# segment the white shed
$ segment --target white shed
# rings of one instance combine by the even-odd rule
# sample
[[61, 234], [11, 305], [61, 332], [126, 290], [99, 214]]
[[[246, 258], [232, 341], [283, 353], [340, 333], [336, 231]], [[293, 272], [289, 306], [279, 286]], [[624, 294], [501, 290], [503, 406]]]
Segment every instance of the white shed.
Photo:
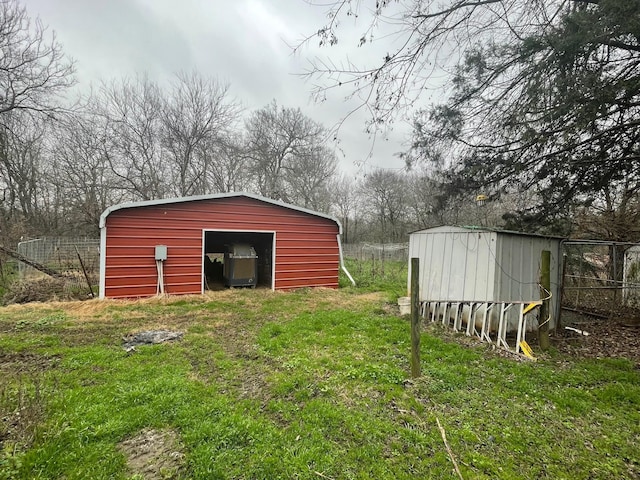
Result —
[[[479, 305], [494, 302], [529, 302], [541, 299], [539, 286], [541, 251], [548, 250], [551, 254], [551, 314], [550, 327], [553, 328], [559, 307], [559, 298], [561, 278], [561, 238], [527, 234], [481, 227], [466, 227], [442, 226], [410, 233], [409, 258], [419, 258], [420, 273], [419, 280], [419, 298], [422, 304], [442, 302]], [[514, 329], [514, 322], [509, 322], [509, 330]], [[529, 330], [535, 326], [529, 325]]]

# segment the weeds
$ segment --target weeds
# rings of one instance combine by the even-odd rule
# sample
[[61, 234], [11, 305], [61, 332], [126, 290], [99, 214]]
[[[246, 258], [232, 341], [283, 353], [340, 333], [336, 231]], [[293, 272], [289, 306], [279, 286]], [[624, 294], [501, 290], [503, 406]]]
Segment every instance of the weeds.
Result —
[[58, 300], [85, 299], [89, 297], [88, 292], [88, 287], [81, 288], [73, 284], [66, 280], [45, 277], [43, 278], [27, 280], [16, 280], [5, 285], [1, 299], [3, 305], [14, 304], [14, 303], [23, 304], [34, 302], [42, 302]]
[[24, 451], [31, 447], [37, 437], [38, 429], [45, 416], [46, 404], [42, 377], [37, 374], [29, 376], [21, 374], [10, 378], [4, 377], [0, 389], [0, 479], [9, 479], [17, 476], [22, 466], [22, 458]]

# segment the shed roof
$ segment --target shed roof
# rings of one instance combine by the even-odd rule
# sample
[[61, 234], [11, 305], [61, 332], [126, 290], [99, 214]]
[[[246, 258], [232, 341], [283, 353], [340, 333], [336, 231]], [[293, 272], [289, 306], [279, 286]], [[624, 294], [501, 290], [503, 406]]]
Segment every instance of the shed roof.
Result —
[[527, 236], [531, 237], [553, 239], [562, 240], [566, 239], [565, 237], [550, 235], [532, 233], [528, 233], [502, 229], [492, 227], [476, 226], [460, 226], [442, 225], [440, 226], [432, 227], [415, 231], [409, 233], [411, 234], [427, 232], [468, 232], [470, 231], [495, 233], [509, 235]]
[[333, 216], [282, 202], [254, 194], [241, 192], [230, 192], [226, 193], [212, 194], [172, 198], [133, 202], [126, 202], [108, 207], [101, 215], [98, 227], [103, 228], [106, 224], [106, 219], [112, 212], [123, 209], [181, 203], [205, 200], [212, 200], [225, 198], [244, 197], [253, 199], [285, 208], [328, 219], [334, 222], [338, 225], [340, 234], [342, 234], [342, 226], [339, 220]]

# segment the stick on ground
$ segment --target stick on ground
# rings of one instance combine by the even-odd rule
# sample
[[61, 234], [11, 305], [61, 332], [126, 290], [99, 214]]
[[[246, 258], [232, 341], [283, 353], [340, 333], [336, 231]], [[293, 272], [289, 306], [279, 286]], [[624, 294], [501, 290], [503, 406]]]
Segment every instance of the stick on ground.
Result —
[[454, 466], [456, 472], [458, 476], [461, 480], [464, 480], [454, 456], [452, 451], [448, 443], [446, 438], [446, 434], [444, 429], [441, 425], [437, 416], [436, 417], [436, 422], [441, 434], [445, 447], [450, 458]]

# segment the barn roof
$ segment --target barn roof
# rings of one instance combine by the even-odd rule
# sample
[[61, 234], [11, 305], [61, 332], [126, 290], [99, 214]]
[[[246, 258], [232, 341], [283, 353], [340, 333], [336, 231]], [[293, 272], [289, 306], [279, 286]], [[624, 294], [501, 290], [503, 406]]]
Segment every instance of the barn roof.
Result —
[[236, 192], [231, 192], [227, 193], [212, 194], [163, 199], [133, 202], [126, 202], [108, 207], [101, 215], [98, 227], [103, 228], [106, 224], [106, 218], [115, 211], [124, 209], [141, 207], [162, 205], [191, 202], [195, 201], [221, 199], [226, 198], [244, 197], [254, 199], [266, 203], [301, 212], [319, 217], [328, 219], [334, 222], [338, 225], [340, 235], [342, 232], [342, 226], [338, 219], [332, 216], [322, 213], [282, 202], [250, 193]]

